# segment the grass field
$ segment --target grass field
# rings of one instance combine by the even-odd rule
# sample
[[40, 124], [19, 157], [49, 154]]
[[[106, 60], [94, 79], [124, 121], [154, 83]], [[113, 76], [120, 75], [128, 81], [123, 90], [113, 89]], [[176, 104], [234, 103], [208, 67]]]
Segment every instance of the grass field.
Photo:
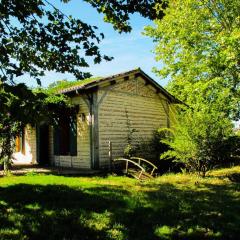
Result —
[[140, 182], [136, 180], [123, 177], [110, 176], [105, 178], [95, 177], [68, 177], [48, 175], [36, 175], [32, 174], [25, 176], [8, 177], [0, 178], [0, 239], [90, 239], [126, 239], [130, 240], [179, 239], [239, 239], [240, 233], [240, 166], [211, 172], [205, 179], [192, 175], [177, 174], [165, 175], [150, 181]]

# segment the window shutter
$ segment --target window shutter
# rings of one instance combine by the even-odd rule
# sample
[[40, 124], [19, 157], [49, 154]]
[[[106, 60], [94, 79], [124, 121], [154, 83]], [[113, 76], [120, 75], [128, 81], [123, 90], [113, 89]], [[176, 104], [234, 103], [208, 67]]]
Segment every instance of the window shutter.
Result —
[[77, 120], [76, 115], [70, 117], [70, 129], [69, 127], [70, 135], [69, 133], [70, 139], [70, 152], [71, 156], [77, 156]]
[[60, 155], [60, 131], [59, 126], [54, 126], [54, 155]]

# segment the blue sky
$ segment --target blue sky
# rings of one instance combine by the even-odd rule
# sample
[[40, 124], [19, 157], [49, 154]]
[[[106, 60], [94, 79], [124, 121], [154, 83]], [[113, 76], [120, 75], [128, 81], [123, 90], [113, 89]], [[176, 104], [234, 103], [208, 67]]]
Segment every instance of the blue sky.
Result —
[[[133, 28], [132, 32], [127, 34], [124, 33], [120, 34], [113, 29], [112, 25], [104, 22], [102, 16], [93, 8], [88, 4], [82, 1], [76, 0], [72, 0], [67, 4], [62, 3], [58, 0], [55, 1], [51, 0], [54, 5], [67, 15], [71, 15], [99, 28], [99, 31], [104, 33], [105, 38], [99, 45], [103, 54], [115, 57], [111, 62], [103, 62], [97, 65], [92, 64], [88, 70], [95, 76], [105, 76], [126, 71], [139, 67], [156, 80], [162, 85], [166, 85], [167, 80], [160, 80], [152, 71], [152, 67], [155, 66], [160, 67], [160, 63], [156, 63], [154, 59], [154, 55], [151, 51], [153, 50], [154, 46], [152, 39], [142, 35], [144, 26], [153, 24], [152, 22], [136, 14], [133, 15], [131, 19], [131, 25]], [[74, 76], [68, 73], [64, 74], [52, 72], [46, 72], [44, 77], [42, 77], [42, 85], [45, 86], [57, 80], [64, 79], [75, 80]], [[28, 76], [24, 76], [23, 80], [27, 81], [28, 85], [35, 85], [33, 80], [30, 80]]]

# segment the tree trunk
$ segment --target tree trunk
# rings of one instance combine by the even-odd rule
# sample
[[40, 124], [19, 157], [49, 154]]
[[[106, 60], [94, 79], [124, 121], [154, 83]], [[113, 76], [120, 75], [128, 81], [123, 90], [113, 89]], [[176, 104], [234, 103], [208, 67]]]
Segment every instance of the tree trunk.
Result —
[[10, 168], [12, 155], [11, 137], [10, 135], [9, 135], [8, 135], [4, 138], [2, 146], [2, 150], [1, 155], [3, 159], [3, 162], [4, 172], [8, 172]]

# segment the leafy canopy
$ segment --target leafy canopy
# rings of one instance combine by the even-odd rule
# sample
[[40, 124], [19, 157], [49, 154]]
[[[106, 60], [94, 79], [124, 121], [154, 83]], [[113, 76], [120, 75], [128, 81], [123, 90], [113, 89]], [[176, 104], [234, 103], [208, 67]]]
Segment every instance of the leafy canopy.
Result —
[[[39, 77], [43, 75], [45, 71], [69, 72], [75, 75], [77, 79], [89, 78], [91, 74], [81, 69], [89, 66], [87, 59], [92, 59], [95, 63], [99, 63], [103, 60], [111, 61], [112, 57], [101, 54], [98, 45], [105, 36], [101, 33], [97, 33], [97, 26], [92, 26], [80, 20], [66, 15], [60, 11], [50, 2], [46, 0], [2, 0], [0, 3], [0, 28], [1, 32], [0, 39], [0, 81], [5, 82], [14, 82], [15, 78], [26, 73], [37, 80], [40, 85]], [[157, 13], [153, 8], [155, 4], [154, 0], [144, 1], [102, 1], [84, 0], [87, 2], [99, 12], [105, 14], [105, 20], [113, 24], [113, 26], [121, 32], [127, 32], [131, 30], [129, 23], [129, 15], [136, 12], [145, 17], [155, 18]], [[64, 3], [69, 2], [69, 0], [62, 0]], [[159, 17], [162, 17], [162, 13], [158, 12]]]
[[62, 114], [63, 110], [70, 107], [70, 105], [67, 100], [63, 95], [54, 95], [45, 91], [39, 90], [33, 91], [29, 89], [23, 84], [19, 84], [15, 86], [11, 86], [4, 83], [0, 85], [0, 153], [0, 165], [3, 161], [7, 171], [11, 161], [11, 157], [14, 149], [14, 141], [12, 141], [21, 131], [26, 124], [30, 124], [34, 126], [36, 123], [45, 122], [49, 122], [53, 124]]
[[[195, 109], [201, 109], [203, 103], [214, 109], [225, 112], [225, 114], [233, 119], [240, 118], [240, 60], [240, 1], [236, 0], [221, 0], [217, 1], [209, 0], [187, 0], [179, 1], [169, 1], [169, 7], [164, 11], [165, 17], [161, 20], [155, 20], [155, 26], [148, 26], [145, 34], [152, 37], [156, 43], [155, 53], [157, 61], [163, 62], [164, 66], [160, 69], [155, 68], [155, 72], [162, 77], [170, 77], [170, 82], [168, 88], [171, 92], [184, 102]], [[162, 11], [161, 5], [157, 4], [157, 9]]]
[[147, 26], [145, 34], [152, 37], [156, 43], [155, 52], [156, 56], [156, 60], [162, 62], [163, 66], [161, 69], [155, 68], [155, 72], [160, 76], [166, 78], [170, 78], [170, 82], [167, 87], [170, 92], [189, 106], [179, 112], [178, 121], [173, 130], [173, 137], [165, 141], [172, 149], [166, 153], [161, 157], [175, 157], [176, 161], [183, 163], [186, 168], [191, 171], [197, 171], [205, 175], [206, 171], [215, 164], [220, 163], [220, 150], [232, 133], [232, 125], [231, 120], [240, 118], [240, 11], [240, 0], [177, 0], [175, 1], [170, 1], [167, 9], [163, 10], [159, 3], [156, 10], [163, 11], [165, 15], [163, 20], [155, 20], [155, 26]]
[[[230, 161], [229, 149], [225, 147], [228, 142], [228, 138], [233, 134], [231, 121], [220, 112], [206, 108], [202, 108], [199, 112], [192, 109], [187, 109], [177, 116], [177, 123], [171, 133], [161, 141], [171, 147], [170, 149], [161, 155], [161, 159], [174, 159], [174, 161], [182, 164], [189, 172], [197, 172], [205, 176], [206, 172], [216, 165], [223, 164], [226, 160]], [[224, 159], [225, 156], [229, 159]]]
[[[39, 122], [44, 118], [48, 120], [54, 121], [57, 117], [60, 110], [68, 105], [64, 97], [55, 95], [56, 91], [47, 91], [41, 92], [40, 90], [33, 92], [25, 87], [23, 84], [15, 85], [16, 78], [27, 73], [40, 84], [40, 77], [43, 76], [45, 71], [54, 71], [63, 73], [68, 72], [74, 74], [77, 79], [84, 79], [88, 78], [92, 75], [83, 69], [89, 67], [89, 61], [93, 61], [95, 64], [99, 63], [103, 60], [110, 61], [112, 58], [101, 53], [98, 45], [104, 37], [103, 33], [99, 33], [96, 26], [92, 26], [80, 20], [66, 15], [60, 11], [49, 0], [0, 0], [0, 110], [0, 160], [4, 159], [6, 167], [9, 163], [13, 149], [12, 144], [12, 140], [19, 132], [23, 125], [30, 123]], [[127, 1], [123, 0], [117, 1], [99, 0], [101, 1], [84, 0], [100, 12], [104, 14], [105, 20], [113, 24], [114, 28], [121, 32], [129, 32], [131, 29], [129, 21], [129, 14], [138, 13], [145, 17], [152, 19], [156, 17], [162, 17], [163, 12], [158, 12], [154, 10], [155, 0]], [[71, 84], [61, 83], [54, 90], [61, 87]], [[66, 3], [70, 0], [60, 0]]]

